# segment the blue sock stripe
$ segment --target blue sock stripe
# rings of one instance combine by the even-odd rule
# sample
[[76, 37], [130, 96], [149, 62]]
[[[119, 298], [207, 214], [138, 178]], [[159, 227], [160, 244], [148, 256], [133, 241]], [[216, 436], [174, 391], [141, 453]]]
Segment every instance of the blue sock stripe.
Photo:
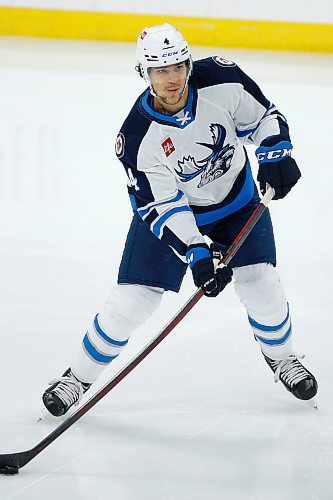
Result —
[[248, 320], [251, 326], [259, 330], [270, 332], [274, 332], [279, 330], [285, 326], [285, 325], [289, 319], [289, 304], [288, 306], [288, 310], [287, 315], [283, 322], [275, 326], [271, 326], [263, 325], [257, 322], [249, 316], [248, 315]]
[[101, 353], [95, 348], [89, 339], [88, 335], [86, 334], [83, 340], [83, 345], [89, 355], [95, 360], [100, 363], [107, 364], [109, 364], [113, 359], [117, 357], [117, 355], [115, 356], [108, 356]]
[[101, 328], [98, 322], [98, 315], [96, 315], [94, 321], [94, 326], [97, 334], [106, 342], [111, 345], [120, 347], [124, 346], [128, 343], [128, 339], [124, 341], [117, 341], [108, 336]]
[[292, 328], [291, 325], [288, 330], [284, 336], [282, 338], [273, 340], [274, 339], [268, 340], [270, 339], [263, 338], [257, 335], [255, 335], [256, 339], [261, 342], [265, 344], [273, 346], [282, 344], [290, 337]]

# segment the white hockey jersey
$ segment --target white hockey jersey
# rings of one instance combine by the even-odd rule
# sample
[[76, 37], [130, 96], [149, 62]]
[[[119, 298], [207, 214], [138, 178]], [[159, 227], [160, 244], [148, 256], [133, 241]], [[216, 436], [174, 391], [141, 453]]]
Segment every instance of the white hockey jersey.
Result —
[[189, 94], [186, 107], [174, 116], [166, 115], [155, 111], [149, 88], [138, 98], [117, 136], [116, 152], [128, 174], [128, 190], [133, 208], [148, 225], [153, 233], [173, 248], [180, 257], [184, 258], [189, 245], [205, 243], [203, 236], [205, 227], [240, 209], [250, 201], [254, 193], [254, 183], [244, 144], [249, 143], [259, 145], [268, 137], [278, 136], [280, 140], [289, 140], [288, 128], [285, 119], [265, 97], [258, 86], [233, 62], [215, 56], [195, 62], [193, 73], [189, 80]]

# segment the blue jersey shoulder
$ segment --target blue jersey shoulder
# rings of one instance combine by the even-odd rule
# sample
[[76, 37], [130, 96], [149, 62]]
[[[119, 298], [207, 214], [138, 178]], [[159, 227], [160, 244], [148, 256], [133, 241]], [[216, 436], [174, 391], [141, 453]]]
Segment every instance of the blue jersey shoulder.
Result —
[[241, 69], [235, 62], [225, 59], [219, 56], [213, 56], [201, 60], [195, 61], [192, 78], [199, 89], [227, 83], [234, 83], [241, 84], [245, 90], [249, 93], [268, 110], [270, 103], [265, 97], [256, 83], [245, 73]]
[[231, 83], [229, 82], [241, 83], [241, 81], [238, 72], [238, 66], [233, 62], [222, 58], [218, 56], [214, 56], [196, 61], [193, 64], [193, 74], [192, 76], [199, 88], [203, 88], [216, 85], [223, 83]]
[[137, 164], [137, 154], [141, 144], [152, 122], [150, 119], [141, 112], [139, 104], [143, 94], [137, 99], [122, 126], [116, 140], [115, 148], [117, 157], [125, 164], [130, 167], [136, 168]]

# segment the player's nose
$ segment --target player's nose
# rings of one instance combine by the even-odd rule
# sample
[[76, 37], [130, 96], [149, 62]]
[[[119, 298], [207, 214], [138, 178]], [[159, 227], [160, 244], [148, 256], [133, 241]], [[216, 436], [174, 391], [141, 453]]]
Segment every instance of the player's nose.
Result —
[[169, 82], [172, 83], [178, 83], [180, 80], [180, 76], [178, 72], [176, 71], [171, 71], [168, 76], [169, 76]]

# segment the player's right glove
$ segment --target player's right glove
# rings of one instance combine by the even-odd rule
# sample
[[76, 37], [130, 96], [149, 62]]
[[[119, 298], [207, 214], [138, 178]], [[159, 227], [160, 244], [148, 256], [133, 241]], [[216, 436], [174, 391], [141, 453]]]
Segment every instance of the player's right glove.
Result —
[[193, 275], [194, 284], [204, 290], [204, 294], [209, 297], [216, 297], [226, 286], [231, 280], [233, 272], [231, 268], [227, 266], [218, 267], [215, 271], [213, 259], [210, 251], [208, 245], [203, 244], [201, 245], [193, 245], [189, 246], [186, 257]]

